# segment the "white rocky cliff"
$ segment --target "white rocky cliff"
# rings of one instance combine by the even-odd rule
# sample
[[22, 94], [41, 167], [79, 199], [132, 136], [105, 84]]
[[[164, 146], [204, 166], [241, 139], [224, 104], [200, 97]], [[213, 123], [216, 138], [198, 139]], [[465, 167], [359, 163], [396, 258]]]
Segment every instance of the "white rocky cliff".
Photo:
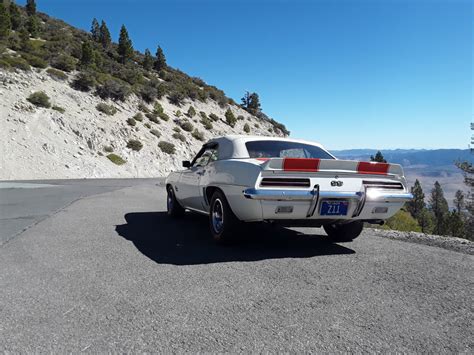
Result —
[[[188, 99], [179, 107], [170, 104], [165, 95], [159, 102], [170, 120], [151, 120], [143, 113], [137, 116], [143, 120], [129, 121], [141, 111], [154, 110], [152, 103], [143, 108], [143, 101], [133, 94], [124, 102], [105, 101], [91, 93], [74, 90], [69, 84], [75, 74], [71, 72], [66, 80], [60, 80], [48, 74], [47, 69], [33, 69], [29, 71], [0, 69], [0, 180], [25, 179], [149, 177], [163, 176], [172, 170], [180, 167], [181, 160], [191, 158], [204, 142], [191, 133], [181, 128], [183, 121], [188, 120], [192, 126], [204, 135], [204, 141], [212, 137], [227, 134], [281, 135], [271, 122], [255, 117], [236, 105], [230, 105], [230, 109], [238, 119], [234, 128], [225, 122], [225, 108], [221, 108], [215, 101], [209, 100], [205, 103]], [[51, 103], [56, 109], [35, 106], [27, 100], [28, 95], [41, 90], [48, 95]], [[101, 112], [96, 108], [99, 103], [106, 103], [116, 108], [117, 112], [111, 116]], [[158, 145], [161, 140], [175, 145], [175, 154], [166, 153]], [[208, 117], [213, 113], [212, 129], [206, 129], [201, 111]], [[127, 147], [129, 140], [137, 140], [144, 146], [138, 151]], [[124, 164], [118, 165], [106, 157], [112, 153], [125, 160]], [[195, 116], [185, 115], [191, 105], [196, 111]]]

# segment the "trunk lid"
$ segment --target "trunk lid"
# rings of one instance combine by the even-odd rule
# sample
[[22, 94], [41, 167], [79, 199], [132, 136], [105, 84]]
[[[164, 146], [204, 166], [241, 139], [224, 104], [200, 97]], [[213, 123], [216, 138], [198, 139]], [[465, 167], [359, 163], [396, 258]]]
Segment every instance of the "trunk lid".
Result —
[[325, 159], [297, 158], [259, 158], [263, 170], [268, 171], [274, 171], [280, 173], [327, 173], [331, 175], [336, 174], [344, 175], [348, 174], [353, 176], [358, 175], [394, 176], [403, 177], [403, 170], [401, 166], [397, 164], [382, 163], [374, 162], [367, 162], [347, 160]]
[[317, 185], [322, 189], [328, 191], [363, 191], [365, 188], [374, 189], [405, 191], [405, 180], [403, 170], [401, 166], [397, 164], [370, 162], [365, 162], [346, 160], [324, 159], [280, 158], [273, 158], [267, 159], [262, 158], [258, 159], [262, 169], [260, 176], [257, 182], [257, 186], [261, 188], [295, 188], [309, 190]]

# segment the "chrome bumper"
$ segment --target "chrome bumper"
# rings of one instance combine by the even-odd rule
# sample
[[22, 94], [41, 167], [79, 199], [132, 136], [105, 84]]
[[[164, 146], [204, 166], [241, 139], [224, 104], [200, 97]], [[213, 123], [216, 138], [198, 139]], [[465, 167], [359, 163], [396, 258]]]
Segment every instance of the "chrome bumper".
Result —
[[244, 190], [244, 196], [249, 199], [262, 200], [285, 201], [291, 200], [292, 201], [309, 201], [313, 200], [315, 196], [319, 196], [319, 198], [357, 199], [360, 199], [362, 192], [320, 192], [316, 189], [308, 191], [296, 190], [266, 190], [251, 188]]
[[411, 193], [389, 193], [378, 191], [374, 192], [370, 191], [368, 193], [362, 192], [348, 192], [326, 191], [319, 191], [317, 188], [309, 191], [295, 190], [287, 190], [261, 189], [249, 188], [243, 191], [245, 198], [258, 200], [283, 201], [309, 201], [313, 200], [315, 196], [319, 196], [320, 199], [324, 198], [335, 199], [350, 199], [361, 200], [366, 195], [366, 200], [380, 202], [384, 201], [393, 202], [407, 202], [414, 198]]
[[364, 191], [354, 192], [320, 191], [317, 184], [313, 190], [287, 190], [263, 189], [247, 188], [243, 193], [245, 197], [249, 199], [269, 201], [306, 201], [311, 203], [307, 214], [307, 218], [313, 215], [319, 200], [324, 199], [344, 199], [353, 200], [358, 204], [352, 217], [359, 216], [366, 202], [393, 202], [400, 203], [407, 202], [413, 199], [412, 193], [397, 193], [368, 189]]

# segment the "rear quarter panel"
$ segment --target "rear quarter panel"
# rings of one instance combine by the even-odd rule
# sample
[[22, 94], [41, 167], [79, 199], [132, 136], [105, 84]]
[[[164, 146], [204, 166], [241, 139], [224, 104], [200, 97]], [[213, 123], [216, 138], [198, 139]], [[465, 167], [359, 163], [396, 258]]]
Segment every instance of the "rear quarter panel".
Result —
[[250, 187], [255, 185], [259, 175], [262, 170], [259, 165], [250, 161], [234, 159], [217, 161], [213, 163], [213, 167], [209, 175], [209, 183], [214, 183], [228, 185], [243, 186]]
[[201, 185], [207, 187], [217, 187], [223, 191], [233, 212], [240, 220], [247, 221], [257, 221], [262, 219], [262, 210], [260, 201], [251, 200], [244, 197], [243, 192], [246, 188], [255, 186], [260, 173], [262, 170], [258, 163], [249, 159], [228, 159], [214, 162], [208, 166], [201, 182]]

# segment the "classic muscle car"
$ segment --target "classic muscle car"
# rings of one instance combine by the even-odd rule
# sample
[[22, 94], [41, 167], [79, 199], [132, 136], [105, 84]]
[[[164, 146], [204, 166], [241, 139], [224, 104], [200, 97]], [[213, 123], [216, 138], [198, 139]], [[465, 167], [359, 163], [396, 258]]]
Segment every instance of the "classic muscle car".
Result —
[[192, 161], [183, 161], [184, 170], [170, 173], [166, 180], [168, 214], [172, 217], [180, 217], [188, 210], [208, 215], [211, 234], [217, 242], [227, 242], [239, 235], [239, 226], [244, 222], [276, 222], [288, 226], [308, 226], [323, 227], [330, 239], [336, 241], [350, 241], [361, 234], [364, 222], [379, 224], [396, 213], [412, 196], [407, 190], [405, 177], [401, 166], [395, 164], [338, 160], [319, 144], [306, 141], [283, 138], [242, 136], [226, 136], [213, 139], [205, 144]]

